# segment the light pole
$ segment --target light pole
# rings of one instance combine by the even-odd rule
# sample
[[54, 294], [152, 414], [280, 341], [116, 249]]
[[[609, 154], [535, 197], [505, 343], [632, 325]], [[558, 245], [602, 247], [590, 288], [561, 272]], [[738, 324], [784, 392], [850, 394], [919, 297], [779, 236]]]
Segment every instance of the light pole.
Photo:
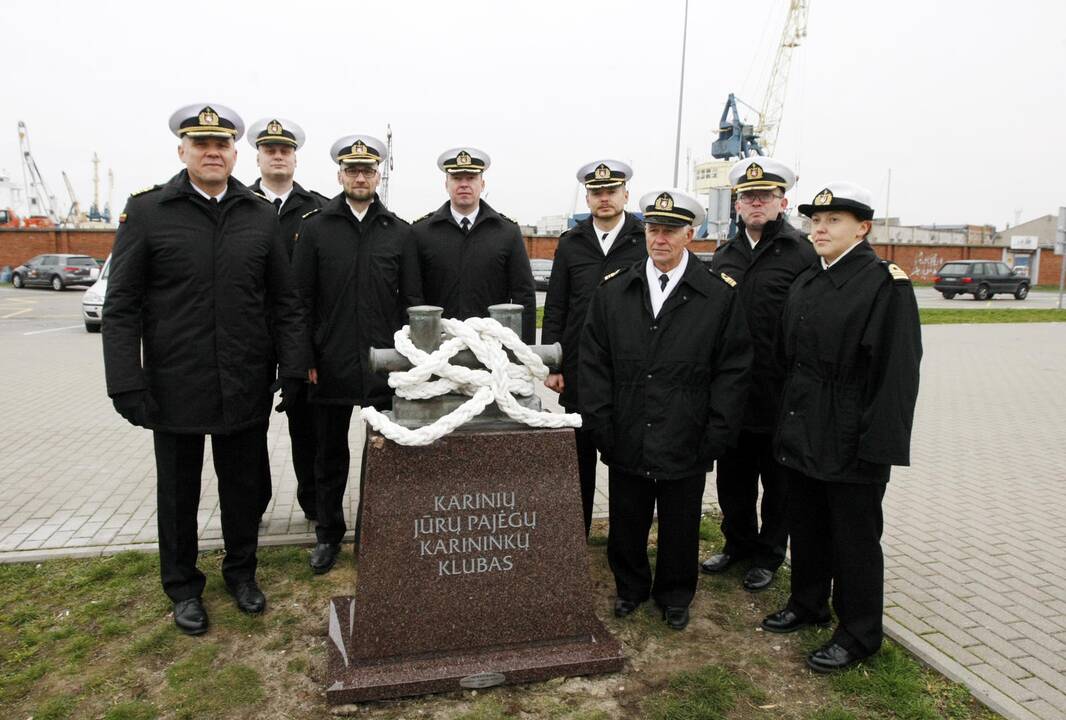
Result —
[[679, 156], [683, 100], [686, 49], [687, 41], [687, 28], [688, 0], [685, 0], [684, 13], [683, 36], [679, 95], [675, 148], [675, 155], [673, 179], [673, 187], [678, 187]]

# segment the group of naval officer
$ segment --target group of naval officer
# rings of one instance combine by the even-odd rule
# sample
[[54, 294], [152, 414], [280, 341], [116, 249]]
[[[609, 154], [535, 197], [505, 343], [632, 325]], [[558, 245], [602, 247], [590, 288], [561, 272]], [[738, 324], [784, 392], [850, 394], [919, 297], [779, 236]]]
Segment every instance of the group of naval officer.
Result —
[[[609, 470], [609, 563], [616, 581], [615, 616], [626, 617], [651, 598], [671, 628], [685, 629], [700, 575], [747, 563], [743, 586], [754, 593], [771, 585], [791, 535], [792, 592], [787, 606], [763, 620], [765, 630], [781, 633], [830, 622], [830, 600], [838, 622], [830, 641], [808, 656], [810, 668], [827, 673], [857, 663], [880, 648], [883, 585], [881, 504], [891, 465], [907, 465], [921, 349], [916, 306], [909, 280], [899, 268], [880, 260], [866, 240], [874, 213], [870, 194], [852, 183], [831, 183], [798, 210], [812, 221], [809, 239], [792, 227], [784, 214], [795, 175], [785, 164], [761, 156], [739, 162], [731, 172], [739, 231], [715, 253], [710, 270], [687, 249], [705, 214], [698, 200], [677, 189], [654, 190], [639, 199], [642, 220], [625, 210], [632, 168], [618, 160], [597, 159], [578, 170], [591, 214], [560, 238], [545, 304], [542, 343], [561, 342], [563, 358], [544, 383], [584, 419], [575, 436], [586, 535], [591, 521], [598, 454]], [[298, 502], [317, 533], [309, 564], [315, 573], [329, 572], [337, 560], [346, 528], [342, 500], [350, 469], [348, 434], [355, 406], [387, 407], [392, 399], [387, 383], [365, 365], [369, 346], [388, 347], [409, 306], [441, 305], [447, 318], [483, 317], [492, 303], [523, 304], [522, 340], [534, 342], [536, 301], [529, 261], [518, 225], [481, 199], [491, 158], [472, 146], [452, 148], [438, 158], [449, 200], [411, 225], [391, 212], [376, 193], [387, 148], [365, 133], [341, 137], [331, 148], [341, 192], [330, 199], [295, 183], [296, 153], [306, 139], [298, 124], [268, 117], [248, 128], [261, 176], [250, 188], [231, 177], [244, 124], [235, 111], [213, 103], [180, 108], [169, 120], [185, 168], [167, 182], [131, 195], [116, 232], [103, 333], [107, 389], [117, 411], [133, 424], [153, 430], [156, 460], [161, 578], [179, 629], [193, 635], [207, 631], [203, 573], [197, 567], [197, 513], [205, 437], [211, 436], [225, 547], [222, 576], [240, 611], [262, 613], [267, 600], [256, 582], [257, 527], [272, 495], [266, 433], [273, 393], [281, 387], [279, 410], [287, 413]], [[699, 528], [706, 475], [716, 464], [725, 548], [700, 564]], [[648, 534], [657, 512], [658, 534], [654, 574], [647, 558]], [[762, 482], [761, 528], [756, 499]]]

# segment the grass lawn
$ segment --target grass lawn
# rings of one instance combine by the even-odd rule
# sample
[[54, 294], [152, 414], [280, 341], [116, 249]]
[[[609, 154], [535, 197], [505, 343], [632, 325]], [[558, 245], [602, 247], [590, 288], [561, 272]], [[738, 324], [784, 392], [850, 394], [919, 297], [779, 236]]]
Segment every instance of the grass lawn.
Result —
[[[259, 578], [270, 605], [260, 618], [239, 614], [220, 583], [220, 553], [205, 553], [199, 560], [209, 579], [204, 598], [212, 621], [208, 634], [198, 638], [185, 637], [173, 627], [170, 604], [160, 590], [156, 556], [126, 552], [109, 558], [0, 566], [0, 717], [18, 719], [102, 718], [106, 720], [310, 718], [330, 715], [324, 699], [327, 598], [350, 592], [356, 573], [348, 546], [333, 573], [313, 577], [307, 566], [308, 547], [262, 549]], [[366, 704], [354, 716], [361, 718], [442, 718], [453, 720], [650, 718], [654, 720], [765, 719], [855, 720], [902, 719], [988, 720], [995, 717], [963, 689], [924, 667], [891, 642], [868, 664], [830, 678], [810, 674], [803, 664], [804, 653], [828, 639], [829, 630], [811, 630], [788, 636], [768, 635], [757, 628], [762, 616], [778, 608], [786, 598], [787, 574], [764, 594], [752, 595], [740, 589], [741, 568], [719, 577], [702, 576], [691, 622], [686, 632], [671, 631], [647, 605], [626, 620], [615, 619], [610, 611], [614, 587], [605, 558], [605, 523], [597, 522], [588, 554], [596, 611], [623, 644], [628, 661], [623, 673]], [[703, 555], [720, 545], [716, 518], [708, 518], [702, 530]]]
[[1066, 322], [1066, 309], [977, 309], [973, 310], [937, 309], [926, 308], [919, 310], [922, 324], [966, 324], [989, 323], [1022, 323], [1045, 322]]

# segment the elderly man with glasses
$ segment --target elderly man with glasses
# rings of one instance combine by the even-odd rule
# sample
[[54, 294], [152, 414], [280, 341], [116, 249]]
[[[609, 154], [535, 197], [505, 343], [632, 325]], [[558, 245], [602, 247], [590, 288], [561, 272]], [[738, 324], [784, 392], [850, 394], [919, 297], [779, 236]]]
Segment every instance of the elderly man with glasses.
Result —
[[[732, 167], [729, 178], [736, 192], [737, 234], [715, 252], [711, 269], [734, 278], [750, 332], [754, 351], [749, 399], [739, 440], [718, 462], [716, 480], [725, 544], [723, 551], [702, 562], [701, 569], [708, 573], [721, 573], [741, 560], [752, 563], [743, 578], [743, 587], [752, 593], [768, 588], [783, 560], [788, 538], [786, 519], [787, 485], [782, 468], [776, 462], [770, 445], [784, 373], [774, 363], [774, 340], [789, 287], [796, 277], [817, 260], [814, 248], [804, 235], [789, 223], [785, 213], [788, 203], [785, 193], [795, 184], [796, 174], [784, 164], [767, 157], [751, 157]], [[757, 503], [760, 478], [764, 489], [760, 512]]]

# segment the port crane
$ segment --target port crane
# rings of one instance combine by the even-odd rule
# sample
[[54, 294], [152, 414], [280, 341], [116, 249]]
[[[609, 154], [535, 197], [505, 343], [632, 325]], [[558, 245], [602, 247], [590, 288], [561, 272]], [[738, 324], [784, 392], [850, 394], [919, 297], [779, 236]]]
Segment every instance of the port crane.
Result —
[[712, 156], [719, 159], [739, 159], [753, 155], [771, 155], [775, 147], [783, 115], [793, 52], [806, 36], [810, 0], [789, 0], [789, 7], [761, 108], [757, 111], [758, 123], [754, 126], [742, 122], [737, 103], [744, 104], [733, 93], [729, 95], [720, 120], [718, 139], [712, 143]]
[[23, 158], [24, 185], [26, 189], [26, 197], [29, 214], [25, 220], [26, 225], [48, 226], [58, 224], [59, 218], [55, 208], [56, 204], [54, 195], [50, 193], [33, 157], [30, 147], [27, 127], [23, 121], [18, 121], [18, 129], [20, 150]]

